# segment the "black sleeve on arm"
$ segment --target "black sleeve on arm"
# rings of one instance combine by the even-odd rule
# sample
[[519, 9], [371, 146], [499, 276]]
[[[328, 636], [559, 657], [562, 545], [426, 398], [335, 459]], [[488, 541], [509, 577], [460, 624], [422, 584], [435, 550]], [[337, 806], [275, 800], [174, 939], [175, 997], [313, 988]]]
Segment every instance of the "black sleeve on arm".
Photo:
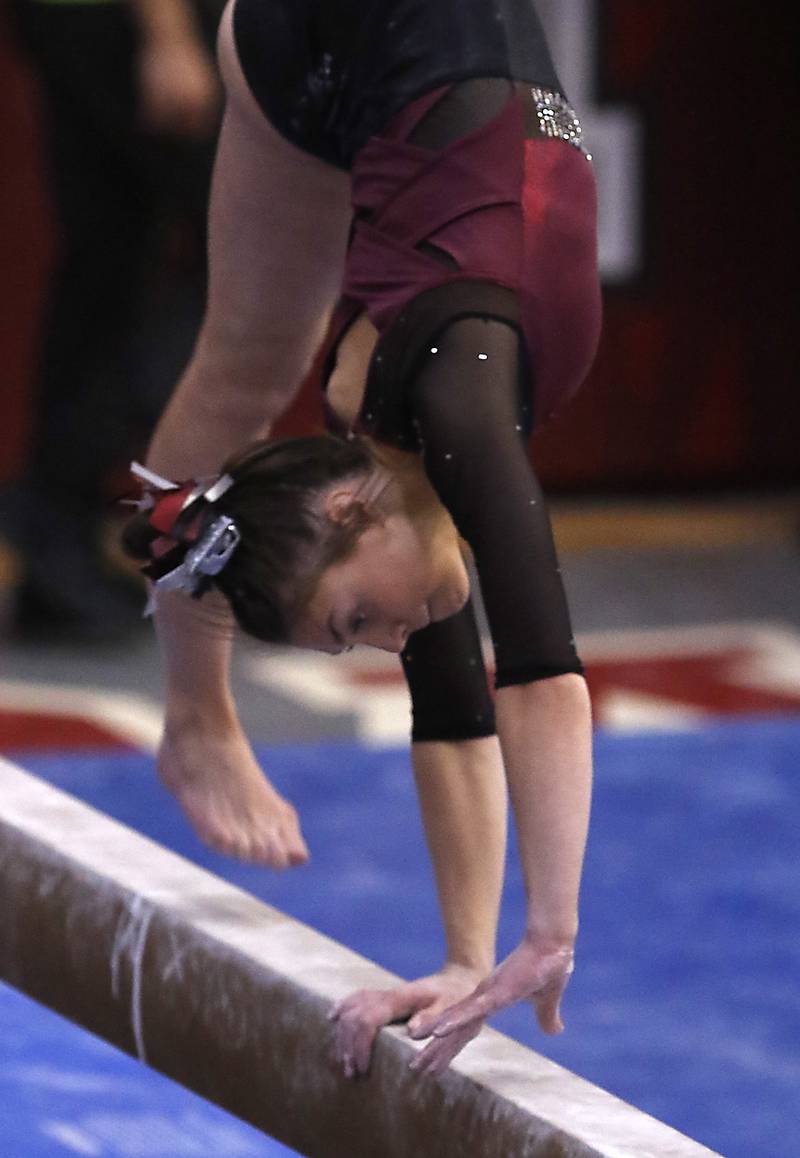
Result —
[[495, 651], [497, 687], [525, 683], [568, 672], [583, 672], [576, 651], [546, 505], [528, 458], [526, 432], [530, 407], [521, 340], [516, 328], [500, 320], [474, 317], [459, 319], [440, 332], [418, 365], [411, 390], [411, 402], [422, 446], [426, 472], [461, 534], [473, 551]]
[[448, 619], [434, 623], [411, 636], [401, 657], [412, 700], [412, 741], [459, 741], [493, 735], [495, 731], [494, 706], [489, 690], [478, 629], [471, 599], [462, 611]]

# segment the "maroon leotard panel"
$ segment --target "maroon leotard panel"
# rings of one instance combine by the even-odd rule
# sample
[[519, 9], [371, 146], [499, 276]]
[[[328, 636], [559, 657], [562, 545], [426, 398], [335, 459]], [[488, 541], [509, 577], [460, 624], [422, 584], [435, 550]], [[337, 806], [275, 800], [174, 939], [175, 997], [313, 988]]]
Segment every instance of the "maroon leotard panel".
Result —
[[[447, 90], [440, 89], [421, 98], [395, 118], [381, 135], [371, 138], [355, 159], [353, 170], [354, 222], [341, 303], [334, 325], [334, 343], [359, 313], [366, 312], [382, 336], [388, 333], [408, 304], [425, 291], [459, 281], [485, 281], [514, 291], [519, 303], [518, 321], [524, 333], [532, 378], [534, 418], [538, 425], [571, 398], [585, 377], [597, 347], [601, 316], [596, 243], [596, 191], [591, 164], [579, 150], [563, 141], [525, 135], [525, 116], [521, 96], [515, 94], [496, 118], [436, 152], [409, 142], [408, 135]], [[362, 413], [358, 428], [369, 431], [371, 426]]]

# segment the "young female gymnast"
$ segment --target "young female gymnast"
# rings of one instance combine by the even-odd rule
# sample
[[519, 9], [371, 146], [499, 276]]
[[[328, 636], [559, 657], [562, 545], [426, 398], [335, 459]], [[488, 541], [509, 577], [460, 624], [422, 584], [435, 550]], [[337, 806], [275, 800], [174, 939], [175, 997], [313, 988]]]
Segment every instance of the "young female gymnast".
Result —
[[[158, 768], [202, 836], [221, 850], [280, 868], [307, 858], [295, 811], [266, 782], [242, 733], [227, 683], [232, 610], [243, 628], [260, 638], [337, 651], [361, 643], [400, 652], [412, 695], [414, 770], [443, 913], [448, 957], [441, 972], [386, 993], [356, 993], [335, 1011], [337, 1052], [349, 1076], [366, 1070], [375, 1033], [386, 1022], [407, 1017], [413, 1037], [432, 1037], [415, 1067], [439, 1072], [499, 1007], [530, 997], [546, 1033], [560, 1030], [559, 1001], [572, 964], [591, 779], [590, 713], [545, 509], [527, 454], [528, 433], [574, 392], [590, 366], [599, 330], [593, 177], [574, 114], [563, 96], [529, 0], [395, 0], [379, 3], [234, 0], [223, 21], [219, 51], [228, 97], [210, 209], [210, 301], [197, 349], [152, 442], [149, 466], [169, 478], [199, 479], [245, 441], [264, 434], [291, 399], [328, 332], [324, 380], [332, 437], [257, 444], [228, 462], [222, 475], [156, 493], [128, 541], [149, 556], [167, 675], [166, 728]], [[494, 971], [494, 942], [505, 846], [506, 784], [511, 797], [528, 897], [527, 929], [518, 948]], [[495, 650], [496, 704], [490, 699], [461, 549], [465, 541], [474, 559]]]

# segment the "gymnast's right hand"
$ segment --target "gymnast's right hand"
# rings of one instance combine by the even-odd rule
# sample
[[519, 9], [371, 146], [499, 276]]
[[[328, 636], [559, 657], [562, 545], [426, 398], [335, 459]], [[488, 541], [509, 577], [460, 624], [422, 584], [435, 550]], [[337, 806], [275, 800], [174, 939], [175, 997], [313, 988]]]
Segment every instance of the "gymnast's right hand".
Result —
[[278, 793], [264, 775], [236, 717], [213, 723], [199, 714], [184, 715], [168, 709], [164, 733], [158, 754], [157, 765], [160, 780], [175, 796], [199, 837], [216, 850], [224, 854], [277, 869], [283, 869], [304, 864], [309, 856], [295, 808]]
[[353, 1078], [368, 1072], [373, 1045], [379, 1030], [387, 1024], [408, 1021], [408, 1034], [415, 1039], [428, 1036], [431, 1028], [449, 1006], [470, 994], [483, 978], [479, 972], [457, 964], [446, 964], [439, 972], [388, 990], [360, 990], [350, 995], [336, 1005], [329, 1016], [335, 1025], [334, 1055], [348, 1077]]

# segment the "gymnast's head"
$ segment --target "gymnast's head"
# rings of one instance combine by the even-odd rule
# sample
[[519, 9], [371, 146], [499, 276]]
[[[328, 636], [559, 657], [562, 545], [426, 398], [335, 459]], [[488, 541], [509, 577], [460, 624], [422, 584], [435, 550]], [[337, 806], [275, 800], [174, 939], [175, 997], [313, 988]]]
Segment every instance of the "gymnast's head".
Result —
[[122, 543], [130, 556], [144, 562], [158, 600], [163, 592], [178, 591], [198, 599], [214, 588], [225, 596], [242, 631], [263, 641], [337, 653], [359, 644], [400, 652], [410, 634], [459, 611], [469, 595], [469, 582], [457, 532], [416, 462], [388, 468], [366, 440], [327, 436], [258, 442], [226, 463], [219, 478], [171, 484], [145, 472], [146, 491], [138, 514], [126, 525]]

